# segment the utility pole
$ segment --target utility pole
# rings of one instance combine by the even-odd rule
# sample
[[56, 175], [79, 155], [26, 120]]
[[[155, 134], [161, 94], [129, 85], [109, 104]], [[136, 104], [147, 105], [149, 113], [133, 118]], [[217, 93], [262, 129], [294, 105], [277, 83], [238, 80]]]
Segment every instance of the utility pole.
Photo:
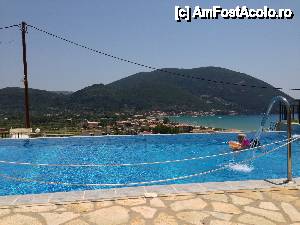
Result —
[[26, 55], [27, 57], [26, 50], [26, 38], [27, 26], [26, 22], [23, 21], [21, 25], [22, 39], [23, 58], [24, 76], [24, 84], [25, 108], [25, 126], [26, 128], [30, 128], [30, 124], [29, 107], [29, 97], [28, 88], [27, 69], [27, 60]]

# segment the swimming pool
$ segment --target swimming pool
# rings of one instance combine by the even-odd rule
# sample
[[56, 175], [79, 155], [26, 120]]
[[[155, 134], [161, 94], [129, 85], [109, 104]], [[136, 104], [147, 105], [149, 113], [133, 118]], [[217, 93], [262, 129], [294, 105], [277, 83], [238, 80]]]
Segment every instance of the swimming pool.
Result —
[[[115, 164], [149, 162], [182, 159], [231, 152], [225, 142], [237, 138], [235, 133], [219, 133], [217, 134], [198, 134], [164, 135], [116, 136], [59, 138], [47, 138], [20, 140], [12, 140], [4, 139], [0, 140], [0, 160], [9, 161], [54, 164], [114, 164], [114, 166], [88, 167], [65, 167], [20, 165], [0, 163], [0, 173], [9, 176], [51, 182], [77, 183], [81, 184], [110, 183], [127, 183], [159, 180], [189, 175], [218, 168], [227, 165], [226, 169], [198, 176], [154, 184], [186, 183], [218, 181], [229, 181], [253, 179], [281, 178], [286, 176], [286, 147], [251, 162], [239, 164], [240, 161], [256, 156], [282, 144], [277, 144], [253, 151], [249, 151], [198, 160], [192, 160], [162, 164], [139, 165], [129, 166], [116, 166]], [[0, 176], [0, 195], [26, 194], [106, 188], [112, 188], [108, 186], [71, 186], [59, 184], [47, 184], [10, 180]], [[300, 150], [300, 141], [293, 142], [293, 177], [300, 176]], [[264, 133], [261, 139], [263, 145], [287, 138], [286, 133], [280, 132]]]

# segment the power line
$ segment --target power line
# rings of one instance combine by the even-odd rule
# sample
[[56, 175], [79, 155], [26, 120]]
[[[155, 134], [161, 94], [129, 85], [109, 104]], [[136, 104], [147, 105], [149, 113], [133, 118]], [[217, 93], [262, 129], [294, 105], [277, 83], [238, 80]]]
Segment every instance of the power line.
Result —
[[12, 25], [3, 27], [0, 27], [0, 30], [5, 29], [14, 28], [12, 27], [17, 27], [18, 26], [19, 27], [21, 25], [17, 24]]
[[[124, 58], [118, 57], [100, 50], [94, 49], [78, 43], [74, 41], [70, 40], [58, 35], [54, 34], [42, 29], [32, 25], [28, 24], [26, 25], [38, 31], [53, 37], [59, 39], [68, 43], [88, 50], [114, 59], [120, 61], [132, 64], [149, 69], [154, 70], [155, 70], [180, 77], [186, 78], [195, 79], [203, 81], [215, 83], [215, 84], [230, 85], [246, 87], [255, 88], [260, 88], [265, 89], [270, 88], [272, 87], [263, 86], [251, 85], [236, 83], [221, 81], [208, 79], [195, 76], [191, 75], [188, 75], [176, 72], [170, 71], [141, 63], [130, 60]], [[271, 89], [275, 89], [279, 90], [283, 88], [273, 88]]]

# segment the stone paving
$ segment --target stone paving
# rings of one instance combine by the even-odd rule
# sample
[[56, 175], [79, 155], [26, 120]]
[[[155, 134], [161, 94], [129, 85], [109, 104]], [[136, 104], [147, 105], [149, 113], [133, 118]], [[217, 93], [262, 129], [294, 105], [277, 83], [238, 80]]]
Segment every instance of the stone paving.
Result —
[[[161, 225], [184, 225], [191, 224], [198, 225], [202, 224], [213, 225], [240, 225], [244, 224], [263, 225], [286, 224], [296, 225], [300, 225], [300, 186], [296, 184], [269, 188], [247, 189], [239, 190], [235, 189], [223, 191], [222, 190], [195, 192], [188, 192], [178, 191], [174, 193], [159, 194], [158, 192], [147, 192], [140, 196], [132, 197], [120, 197], [108, 199], [101, 199], [65, 201], [57, 201], [44, 203], [16, 204], [17, 200], [12, 204], [4, 205], [2, 200], [2, 206], [0, 206], [0, 225], [89, 225], [111, 225], [115, 224], [144, 225], [150, 224]], [[190, 185], [183, 185], [185, 188]]]

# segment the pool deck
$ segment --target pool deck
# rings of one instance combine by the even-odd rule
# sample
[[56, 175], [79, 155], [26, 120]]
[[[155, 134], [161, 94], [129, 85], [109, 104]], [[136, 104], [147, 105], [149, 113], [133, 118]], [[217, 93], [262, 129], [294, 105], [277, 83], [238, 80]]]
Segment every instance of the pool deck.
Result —
[[263, 225], [286, 224], [300, 225], [300, 178], [295, 178], [293, 183], [285, 184], [284, 179], [268, 180], [253, 180], [245, 181], [200, 183], [120, 188], [104, 190], [93, 190], [30, 195], [6, 196], [0, 197], [0, 225], [44, 225], [80, 225], [97, 224], [101, 225], [122, 224], [141, 225], [145, 224], [166, 225], [196, 224], [219, 225], [236, 225], [248, 224]]

